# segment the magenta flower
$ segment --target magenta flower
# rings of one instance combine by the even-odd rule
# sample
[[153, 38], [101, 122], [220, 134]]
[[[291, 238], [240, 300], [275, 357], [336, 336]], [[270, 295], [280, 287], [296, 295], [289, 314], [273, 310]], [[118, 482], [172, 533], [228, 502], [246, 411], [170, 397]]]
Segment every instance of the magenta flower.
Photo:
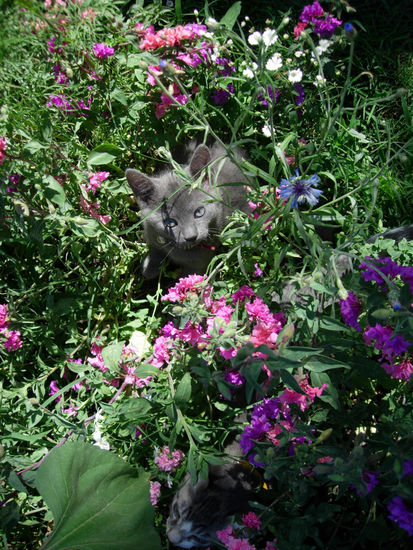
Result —
[[246, 527], [259, 530], [261, 525], [261, 521], [257, 515], [253, 512], [252, 511], [247, 514], [242, 515], [242, 521]]
[[7, 146], [6, 138], [4, 137], [0, 137], [0, 165], [2, 165], [5, 157], [6, 156], [5, 153]]
[[303, 22], [308, 23], [312, 23], [317, 20], [317, 18], [324, 16], [324, 11], [322, 7], [318, 1], [315, 1], [312, 5], [305, 5], [299, 18]]
[[363, 337], [367, 345], [373, 345], [378, 350], [382, 350], [382, 359], [393, 361], [396, 356], [406, 351], [411, 344], [410, 342], [405, 340], [402, 335], [393, 333], [393, 329], [388, 326], [383, 326], [377, 323], [375, 327], [368, 327], [364, 332]]
[[107, 179], [110, 175], [110, 172], [100, 171], [101, 172], [94, 173], [89, 173], [88, 175], [89, 179], [89, 183], [85, 188], [85, 189], [87, 193], [90, 189], [94, 195], [100, 186], [103, 181]]
[[20, 331], [10, 331], [6, 333], [7, 339], [5, 343], [4, 342], [4, 346], [10, 353], [10, 351], [14, 351], [22, 347], [22, 342], [20, 339]]
[[235, 292], [231, 297], [233, 301], [234, 305], [238, 302], [244, 303], [247, 298], [248, 298], [255, 295], [254, 291], [250, 288], [245, 285], [243, 285], [240, 289]]
[[259, 266], [259, 264], [257, 263], [254, 264], [255, 269], [254, 274], [257, 278], [258, 277], [262, 276], [263, 272]]
[[201, 283], [206, 279], [205, 275], [198, 275], [194, 274], [188, 276], [184, 278], [180, 278], [177, 284], [170, 288], [169, 289], [166, 295], [162, 296], [161, 301], [182, 302], [186, 297], [189, 291], [190, 292], [198, 293], [201, 288]]
[[347, 298], [339, 301], [341, 314], [343, 318], [345, 323], [349, 326], [360, 332], [362, 331], [361, 327], [357, 321], [362, 309], [361, 303], [352, 291], [349, 291]]
[[6, 329], [9, 323], [8, 309], [8, 305], [6, 304], [0, 304], [0, 329]]
[[100, 59], [105, 59], [110, 56], [114, 56], [114, 48], [110, 47], [103, 43], [95, 43], [93, 47], [93, 51], [94, 51], [96, 57]]

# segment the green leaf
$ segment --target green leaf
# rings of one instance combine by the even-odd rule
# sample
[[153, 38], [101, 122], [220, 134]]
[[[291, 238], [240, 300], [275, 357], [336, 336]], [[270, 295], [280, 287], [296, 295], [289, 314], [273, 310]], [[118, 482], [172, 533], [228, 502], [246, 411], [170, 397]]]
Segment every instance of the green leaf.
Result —
[[49, 175], [50, 176], [44, 176], [43, 182], [46, 186], [44, 190], [44, 194], [47, 199], [61, 207], [63, 207], [66, 202], [66, 195], [62, 186], [56, 179]]
[[191, 383], [191, 376], [189, 373], [185, 373], [176, 390], [175, 397], [175, 401], [178, 405], [181, 404], [185, 404], [189, 401], [191, 394], [192, 390]]
[[120, 360], [124, 343], [123, 341], [119, 342], [115, 342], [105, 347], [102, 351], [102, 356], [106, 367], [111, 371], [115, 371], [119, 370], [119, 360]]
[[3, 506], [0, 507], [0, 530], [7, 534], [12, 530], [15, 525], [19, 522], [20, 518], [20, 513], [19, 508], [16, 502], [12, 501], [7, 503]]
[[302, 389], [295, 378], [294, 377], [289, 371], [285, 370], [279, 370], [281, 378], [287, 387], [294, 391], [295, 392], [303, 395], [307, 395], [306, 394]]
[[87, 162], [88, 165], [103, 165], [111, 163], [115, 159], [123, 154], [123, 150], [116, 146], [112, 144], [108, 143], [104, 143], [99, 146], [92, 151], [89, 155]]
[[125, 415], [128, 419], [132, 420], [136, 420], [141, 417], [145, 416], [152, 407], [152, 404], [147, 399], [143, 398], [130, 398], [122, 404], [121, 413]]
[[145, 378], [151, 376], [158, 376], [160, 373], [160, 369], [150, 364], [142, 364], [137, 367], [134, 372], [134, 375], [140, 378]]
[[226, 13], [222, 18], [220, 21], [220, 24], [224, 25], [227, 29], [231, 30], [239, 16], [241, 9], [241, 2], [237, 1], [230, 7]]
[[35, 482], [36, 487], [52, 512], [54, 519], [54, 529], [41, 548], [45, 550], [72, 550], [80, 548], [84, 550], [135, 550], [140, 547], [149, 550], [160, 550], [160, 540], [153, 526], [153, 509], [149, 500], [149, 474], [141, 474], [117, 456], [85, 442], [77, 441], [67, 443], [51, 451], [37, 471]]
[[304, 368], [312, 372], [319, 373], [323, 372], [328, 370], [341, 368], [346, 369], [350, 369], [349, 365], [325, 356], [320, 356], [316, 359], [310, 359], [304, 366]]

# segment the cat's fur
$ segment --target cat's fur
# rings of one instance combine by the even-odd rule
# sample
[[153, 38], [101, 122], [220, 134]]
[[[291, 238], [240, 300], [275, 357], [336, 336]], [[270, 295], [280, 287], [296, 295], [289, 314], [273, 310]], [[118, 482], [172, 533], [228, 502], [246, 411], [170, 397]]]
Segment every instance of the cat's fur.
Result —
[[[191, 189], [191, 185], [184, 181], [171, 169], [150, 177], [134, 169], [126, 169], [126, 178], [135, 195], [143, 220], [145, 239], [149, 248], [149, 254], [144, 260], [142, 268], [143, 275], [149, 279], [159, 276], [161, 264], [167, 259], [182, 267], [183, 275], [191, 273], [204, 273], [219, 244], [218, 236], [228, 223], [228, 218], [234, 210], [249, 211], [244, 184], [248, 181], [235, 163], [229, 159], [223, 146], [215, 142], [211, 147], [202, 144], [196, 147], [188, 163], [181, 167], [193, 182], [203, 173], [202, 185]], [[233, 153], [239, 162], [245, 154], [237, 148]]]
[[[254, 490], [261, 482], [260, 477], [247, 463], [233, 459], [224, 465], [210, 465], [208, 480], [199, 479], [194, 486], [189, 476], [187, 476], [183, 485], [175, 495], [172, 502], [169, 516], [167, 520], [167, 536], [172, 544], [181, 548], [191, 548], [206, 547], [212, 544], [216, 537], [216, 531], [224, 528], [230, 524], [233, 515], [249, 512], [248, 501], [253, 498]], [[234, 443], [231, 447], [240, 447]]]

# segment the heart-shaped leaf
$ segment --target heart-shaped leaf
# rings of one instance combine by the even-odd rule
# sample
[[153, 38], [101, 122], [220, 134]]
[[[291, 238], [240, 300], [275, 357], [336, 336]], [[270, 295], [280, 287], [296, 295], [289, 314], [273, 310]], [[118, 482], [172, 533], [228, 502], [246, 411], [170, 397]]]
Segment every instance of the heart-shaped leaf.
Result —
[[54, 529], [42, 546], [42, 550], [72, 550], [80, 548], [84, 550], [135, 550], [140, 547], [149, 550], [160, 550], [160, 540], [153, 526], [153, 509], [149, 500], [149, 487], [148, 474], [140, 474], [116, 455], [85, 442], [77, 441], [67, 443], [53, 450], [36, 472], [35, 486], [48, 505], [54, 517]]

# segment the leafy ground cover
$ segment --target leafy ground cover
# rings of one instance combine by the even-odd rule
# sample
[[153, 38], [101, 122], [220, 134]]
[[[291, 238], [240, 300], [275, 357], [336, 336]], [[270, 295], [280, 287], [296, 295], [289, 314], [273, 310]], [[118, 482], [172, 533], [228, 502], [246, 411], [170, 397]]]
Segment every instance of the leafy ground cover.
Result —
[[[62, 1], [4, 3], [1, 27], [0, 193], [1, 289], [0, 309], [1, 377], [1, 487], [0, 526], [4, 548], [170, 548], [164, 529], [171, 499], [186, 475], [206, 477], [209, 465], [222, 461], [227, 435], [236, 432], [246, 459], [258, 469], [267, 487], [251, 505], [251, 513], [221, 533], [211, 549], [408, 548], [413, 532], [413, 469], [412, 432], [413, 252], [411, 242], [383, 239], [367, 244], [367, 238], [388, 228], [410, 223], [413, 198], [411, 96], [412, 58], [408, 48], [407, 1], [390, 8], [383, 1], [380, 21], [368, 2], [291, 2], [287, 13], [284, 3], [257, 2], [255, 13], [241, 3]], [[251, 215], [237, 214], [222, 235], [223, 244], [205, 276], [182, 277], [170, 264], [156, 283], [143, 281], [139, 266], [146, 253], [139, 214], [123, 173], [129, 166], [149, 173], [170, 160], [171, 150], [193, 137], [218, 139], [228, 147], [241, 146], [250, 156], [240, 167], [249, 178]]]

